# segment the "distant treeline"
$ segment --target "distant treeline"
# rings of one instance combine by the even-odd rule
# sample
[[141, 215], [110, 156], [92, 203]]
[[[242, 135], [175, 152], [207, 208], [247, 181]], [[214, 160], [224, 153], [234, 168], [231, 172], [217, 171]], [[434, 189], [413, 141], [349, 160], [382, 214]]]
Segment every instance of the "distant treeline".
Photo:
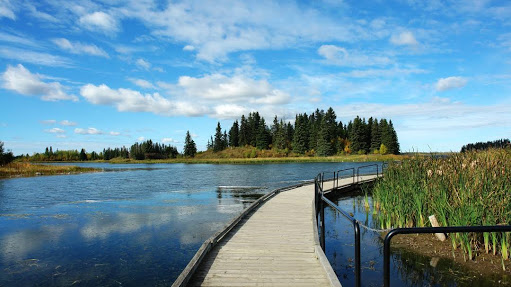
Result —
[[511, 143], [509, 139], [499, 139], [499, 140], [484, 142], [470, 143], [461, 147], [461, 152], [476, 150], [486, 150], [492, 148], [506, 148], [511, 147]]
[[77, 150], [59, 150], [53, 151], [52, 146], [46, 148], [44, 153], [36, 153], [32, 156], [28, 155], [22, 156], [22, 158], [31, 161], [77, 161], [100, 160], [109, 160], [115, 158], [130, 158], [139, 160], [150, 159], [162, 159], [175, 158], [179, 155], [177, 148], [173, 146], [152, 142], [152, 140], [148, 140], [141, 143], [136, 143], [131, 146], [129, 150], [125, 147], [117, 148], [107, 148], [98, 154], [94, 151], [88, 153], [82, 148], [80, 152]]
[[277, 149], [298, 154], [325, 156], [354, 153], [363, 154], [371, 153], [394, 154], [399, 154], [399, 144], [397, 135], [391, 120], [371, 118], [367, 119], [358, 117], [344, 125], [341, 121], [337, 122], [335, 113], [331, 107], [326, 112], [318, 109], [309, 115], [305, 113], [296, 115], [294, 125], [279, 119], [275, 115], [272, 126], [267, 126], [265, 119], [257, 112], [250, 113], [247, 118], [243, 114], [240, 120], [235, 120], [229, 131], [223, 131], [219, 122], [217, 125], [215, 135], [208, 141], [207, 148], [215, 152], [221, 151], [229, 147], [252, 146], [261, 149]]

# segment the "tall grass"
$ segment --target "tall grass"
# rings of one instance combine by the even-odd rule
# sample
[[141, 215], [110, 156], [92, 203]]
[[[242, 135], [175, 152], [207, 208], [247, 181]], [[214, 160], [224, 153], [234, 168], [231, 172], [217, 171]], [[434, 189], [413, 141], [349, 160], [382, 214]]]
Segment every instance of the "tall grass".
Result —
[[[442, 158], [415, 156], [397, 163], [390, 163], [384, 178], [375, 185], [373, 192], [373, 199], [379, 215], [382, 227], [420, 227], [428, 225], [427, 219], [429, 215], [435, 214], [441, 226], [466, 226], [511, 224], [511, 149], [493, 149], [485, 151], [454, 154], [446, 158]], [[470, 260], [474, 257], [474, 252], [484, 248], [486, 253], [500, 254], [504, 260], [509, 260], [508, 250], [510, 242], [509, 233], [485, 233], [483, 234], [451, 234], [453, 249], [461, 248]]]

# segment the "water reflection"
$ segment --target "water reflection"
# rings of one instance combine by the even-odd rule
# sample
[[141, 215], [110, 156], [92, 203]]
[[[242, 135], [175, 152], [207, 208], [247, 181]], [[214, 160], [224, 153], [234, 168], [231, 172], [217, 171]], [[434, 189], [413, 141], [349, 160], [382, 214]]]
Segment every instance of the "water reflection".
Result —
[[[188, 165], [184, 164], [118, 165], [83, 163], [87, 166], [124, 171], [73, 175], [0, 180], [0, 271], [0, 286], [117, 286], [121, 285], [140, 286], [171, 285], [203, 242], [215, 233], [255, 200], [273, 189], [313, 178], [319, 170], [336, 170], [342, 165], [334, 163], [261, 165], [246, 166], [232, 165]], [[345, 164], [348, 168], [354, 164]]]

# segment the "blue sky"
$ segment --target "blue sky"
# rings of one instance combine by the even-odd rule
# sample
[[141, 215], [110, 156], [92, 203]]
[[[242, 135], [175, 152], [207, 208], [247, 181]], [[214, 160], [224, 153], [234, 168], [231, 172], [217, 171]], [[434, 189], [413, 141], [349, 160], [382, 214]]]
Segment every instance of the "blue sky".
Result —
[[345, 122], [357, 116], [393, 119], [403, 151], [458, 151], [464, 143], [511, 137], [511, 2], [476, 0], [423, 1], [419, 0], [369, 1], [328, 0], [322, 1], [193, 1], [175, 2], [144, 0], [124, 1], [0, 0], [0, 140], [16, 154], [40, 152], [50, 145], [55, 149], [81, 149], [101, 151], [105, 147], [127, 146], [144, 139], [176, 145], [181, 151], [186, 131], [190, 131], [202, 151], [219, 120], [225, 130], [231, 126], [233, 120], [252, 111], [259, 111], [270, 123], [274, 115], [291, 121], [295, 114], [333, 107], [339, 120]]

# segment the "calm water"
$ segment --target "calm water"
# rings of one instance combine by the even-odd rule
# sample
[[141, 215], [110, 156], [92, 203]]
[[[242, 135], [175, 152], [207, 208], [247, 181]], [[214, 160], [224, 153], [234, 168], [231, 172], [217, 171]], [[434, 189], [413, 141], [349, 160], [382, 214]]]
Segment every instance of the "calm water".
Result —
[[[443, 258], [438, 259], [437, 265], [432, 263], [433, 258], [416, 254], [402, 249], [393, 249], [391, 257], [391, 286], [502, 286], [511, 286], [511, 278], [498, 276], [483, 277], [472, 271], [468, 270], [451, 260]], [[326, 255], [343, 286], [355, 286], [354, 265], [354, 236], [352, 224], [333, 209], [329, 207], [325, 210], [326, 242]], [[383, 240], [377, 232], [361, 228], [361, 260], [362, 286], [383, 286]], [[357, 196], [341, 197], [333, 201], [342, 209], [351, 213], [366, 226], [376, 229], [380, 228], [377, 215], [373, 214], [372, 209], [366, 210], [364, 205], [365, 197], [360, 195]], [[368, 197], [369, 206], [372, 207], [372, 198]]]
[[197, 165], [175, 164], [123, 165], [97, 164], [84, 163], [79, 165], [103, 168], [105, 172], [75, 175], [49, 176], [0, 180], [0, 286], [150, 286], [171, 285], [202, 243], [257, 198], [275, 188], [311, 179], [319, 172], [364, 165], [355, 163], [316, 163], [294, 164], [238, 165]]

